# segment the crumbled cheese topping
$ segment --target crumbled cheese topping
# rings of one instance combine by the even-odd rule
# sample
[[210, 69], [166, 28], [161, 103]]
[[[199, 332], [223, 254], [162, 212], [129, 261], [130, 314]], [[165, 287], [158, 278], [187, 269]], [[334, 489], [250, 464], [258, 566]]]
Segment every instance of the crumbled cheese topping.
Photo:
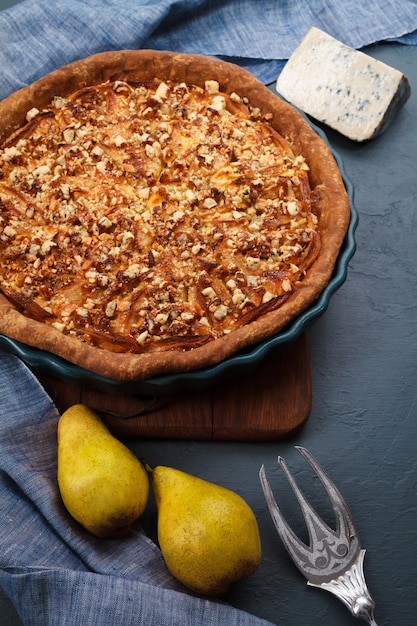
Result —
[[206, 90], [208, 94], [213, 95], [219, 92], [219, 85], [218, 81], [214, 80], [209, 80], [205, 81], [205, 90]]
[[66, 98], [56, 97], [45, 112], [32, 108], [26, 116], [32, 127], [17, 134], [0, 149], [0, 258], [2, 270], [0, 286], [29, 316], [36, 313], [27, 303], [33, 300], [37, 312], [44, 311], [43, 320], [61, 332], [77, 336], [88, 343], [126, 351], [164, 350], [177, 346], [188, 349], [231, 332], [246, 313], [252, 317], [279, 306], [294, 291], [319, 248], [316, 215], [311, 211], [307, 163], [273, 130], [263, 115], [238, 93], [221, 93], [218, 81], [207, 80], [204, 88], [167, 82], [132, 85], [120, 80], [80, 90]]
[[40, 112], [35, 106], [28, 111], [26, 115], [26, 119], [28, 122], [35, 118]]

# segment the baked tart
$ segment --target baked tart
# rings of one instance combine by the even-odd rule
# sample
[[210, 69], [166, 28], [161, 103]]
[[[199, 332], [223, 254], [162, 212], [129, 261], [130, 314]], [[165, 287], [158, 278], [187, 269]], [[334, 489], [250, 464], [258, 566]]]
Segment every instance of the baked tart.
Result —
[[76, 365], [118, 381], [143, 380], [162, 373], [186, 372], [217, 364], [242, 349], [273, 336], [315, 301], [330, 280], [350, 219], [350, 204], [341, 175], [330, 149], [301, 115], [241, 67], [211, 58], [160, 51], [143, 50], [101, 53], [67, 65], [6, 98], [0, 105], [0, 334], [59, 356]]

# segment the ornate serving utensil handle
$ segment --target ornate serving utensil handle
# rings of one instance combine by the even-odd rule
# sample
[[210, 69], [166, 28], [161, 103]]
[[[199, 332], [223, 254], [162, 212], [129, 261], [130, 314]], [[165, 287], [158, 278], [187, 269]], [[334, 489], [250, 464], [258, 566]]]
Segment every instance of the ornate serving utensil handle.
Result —
[[307, 449], [297, 446], [296, 448], [314, 470], [324, 487], [330, 499], [336, 518], [336, 530], [331, 529], [311, 506], [299, 488], [282, 457], [278, 457], [278, 462], [291, 486], [300, 505], [306, 524], [309, 536], [308, 546], [297, 537], [283, 516], [275, 500], [263, 464], [259, 473], [261, 484], [270, 514], [280, 537], [296, 566], [307, 579], [309, 585], [329, 591], [338, 597], [349, 609], [354, 616], [368, 621], [370, 626], [378, 626], [374, 618], [375, 604], [370, 595], [366, 584], [363, 567], [365, 550], [361, 548], [359, 537], [350, 512], [339, 491], [320, 465]]

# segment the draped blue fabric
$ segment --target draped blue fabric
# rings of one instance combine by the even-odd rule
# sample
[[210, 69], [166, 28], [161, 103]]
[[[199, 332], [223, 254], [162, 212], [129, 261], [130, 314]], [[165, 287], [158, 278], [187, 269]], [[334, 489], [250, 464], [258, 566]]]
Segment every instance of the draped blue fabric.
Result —
[[[0, 584], [12, 600], [25, 625], [48, 626], [124, 625], [163, 626], [186, 625], [267, 626], [267, 622], [222, 603], [193, 596], [171, 577], [165, 566], [158, 548], [142, 531], [139, 523], [130, 535], [122, 540], [97, 540], [74, 522], [63, 508], [56, 482], [56, 442], [57, 410], [32, 374], [16, 357], [0, 353]], [[394, 40], [410, 45], [417, 44], [417, 5], [404, 0], [259, 0], [26, 0], [0, 13], [0, 99], [64, 64], [103, 50], [154, 48], [216, 56], [242, 65], [267, 84], [273, 81], [309, 27], [316, 26], [356, 49], [376, 42]]]

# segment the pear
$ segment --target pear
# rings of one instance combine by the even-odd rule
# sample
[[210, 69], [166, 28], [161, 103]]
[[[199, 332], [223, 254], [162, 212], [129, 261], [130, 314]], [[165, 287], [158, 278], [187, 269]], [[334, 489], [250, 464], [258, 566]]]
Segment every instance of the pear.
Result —
[[261, 558], [261, 545], [257, 520], [250, 506], [235, 492], [173, 468], [158, 465], [152, 471], [152, 484], [157, 510], [157, 532], [159, 545], [166, 564], [171, 573], [187, 587], [197, 593], [208, 596], [222, 596], [229, 588], [232, 583], [249, 576], [258, 568]]
[[73, 518], [94, 535], [105, 538], [119, 537], [128, 533], [134, 523], [144, 511], [148, 500], [149, 488], [148, 474], [141, 462], [125, 445], [114, 437], [100, 418], [93, 410], [82, 404], [72, 406], [63, 413], [58, 422], [58, 485], [64, 505]]

